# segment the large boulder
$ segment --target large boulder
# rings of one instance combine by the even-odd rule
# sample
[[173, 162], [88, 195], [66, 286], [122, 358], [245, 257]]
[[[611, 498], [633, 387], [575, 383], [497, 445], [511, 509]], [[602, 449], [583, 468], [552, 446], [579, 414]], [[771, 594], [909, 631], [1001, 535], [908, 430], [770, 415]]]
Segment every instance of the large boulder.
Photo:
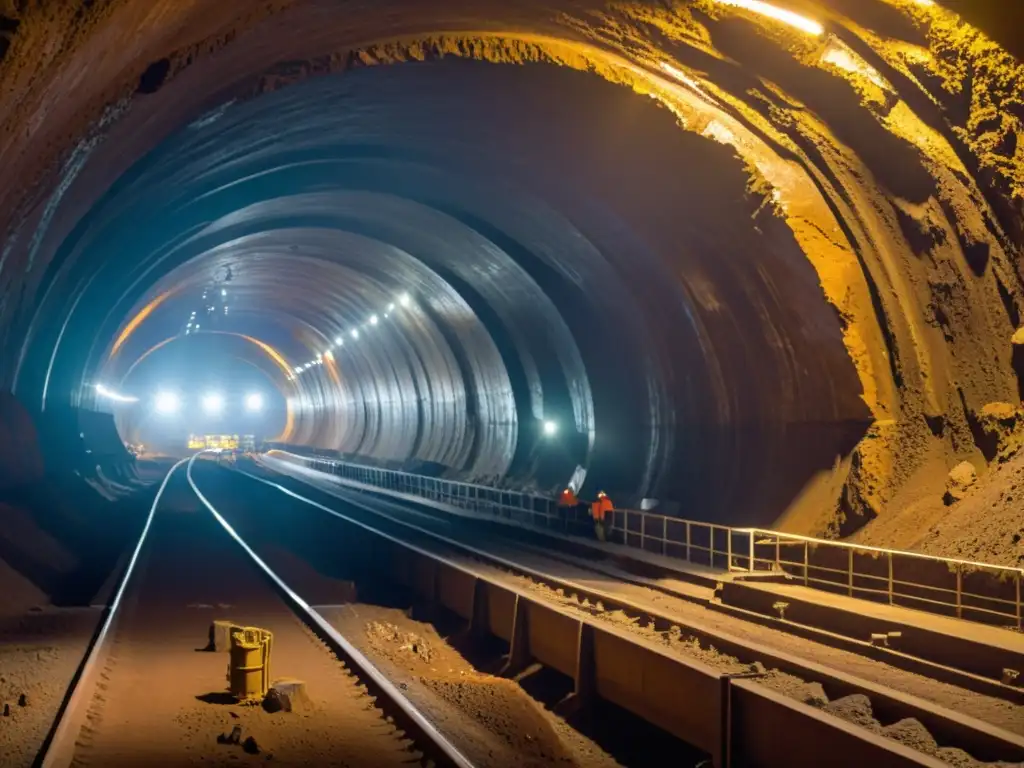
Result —
[[947, 477], [946, 492], [944, 498], [946, 504], [950, 505], [963, 499], [976, 483], [978, 478], [976, 470], [970, 462], [964, 461], [954, 467], [949, 473]]

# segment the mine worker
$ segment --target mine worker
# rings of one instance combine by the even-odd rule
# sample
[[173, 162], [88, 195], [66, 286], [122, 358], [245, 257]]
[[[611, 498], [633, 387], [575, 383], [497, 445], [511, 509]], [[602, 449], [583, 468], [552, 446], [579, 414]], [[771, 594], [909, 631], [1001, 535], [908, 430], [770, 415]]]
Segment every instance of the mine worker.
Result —
[[608, 533], [611, 527], [614, 507], [611, 500], [604, 491], [600, 491], [596, 499], [591, 505], [591, 513], [594, 523], [596, 537], [600, 541], [606, 541]]
[[566, 487], [559, 496], [558, 503], [559, 515], [563, 528], [568, 528], [571, 522], [575, 522], [575, 512], [579, 506], [579, 502], [578, 498], [571, 487]]

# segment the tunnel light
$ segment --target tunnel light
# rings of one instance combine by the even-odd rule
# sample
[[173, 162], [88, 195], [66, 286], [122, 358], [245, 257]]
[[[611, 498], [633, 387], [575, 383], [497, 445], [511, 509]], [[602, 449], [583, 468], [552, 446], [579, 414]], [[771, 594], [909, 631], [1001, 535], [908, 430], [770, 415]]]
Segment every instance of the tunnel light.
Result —
[[317, 354], [316, 356], [316, 360], [318, 363], [322, 361], [322, 354]]
[[307, 371], [312, 365], [312, 363], [306, 363], [304, 367]]
[[353, 329], [350, 334], [353, 339], [357, 339], [359, 338], [359, 334], [358, 330]]
[[344, 339], [340, 336], [339, 336], [334, 339], [335, 346], [342, 346], [344, 343]]
[[223, 410], [224, 400], [223, 396], [218, 393], [209, 393], [202, 398], [202, 406], [205, 413], [209, 415], [219, 414]]
[[814, 36], [821, 36], [824, 32], [824, 28], [820, 23], [791, 11], [777, 7], [761, 0], [715, 0], [718, 4], [741, 8], [776, 20]]
[[195, 325], [195, 330], [199, 330], [201, 326], [198, 324]]
[[156, 395], [155, 402], [155, 408], [158, 413], [165, 415], [170, 415], [178, 412], [181, 405], [180, 397], [175, 392], [160, 392]]
[[378, 324], [379, 320], [377, 315], [372, 315], [370, 319], [370, 324], [374, 326]]
[[245, 403], [246, 410], [250, 412], [258, 412], [262, 410], [263, 406], [263, 396], [259, 393], [251, 393], [246, 396]]
[[403, 293], [399, 298], [399, 302], [402, 307], [408, 307], [411, 302], [411, 296], [407, 293]]
[[390, 303], [387, 308], [387, 310], [389, 313], [394, 311], [395, 309], [395, 305], [394, 303]]
[[556, 422], [549, 420], [545, 420], [542, 425], [543, 433], [546, 437], [552, 437], [556, 434], [558, 430], [558, 426]]
[[105, 398], [116, 402], [129, 403], [133, 403], [138, 401], [137, 397], [124, 395], [109, 389], [102, 384], [96, 384], [95, 389], [98, 395]]
[[226, 297], [227, 293], [226, 289], [222, 289], [221, 291], [221, 295], [222, 297]]
[[294, 372], [297, 374], [302, 372], [303, 368], [301, 366], [297, 366], [294, 368]]

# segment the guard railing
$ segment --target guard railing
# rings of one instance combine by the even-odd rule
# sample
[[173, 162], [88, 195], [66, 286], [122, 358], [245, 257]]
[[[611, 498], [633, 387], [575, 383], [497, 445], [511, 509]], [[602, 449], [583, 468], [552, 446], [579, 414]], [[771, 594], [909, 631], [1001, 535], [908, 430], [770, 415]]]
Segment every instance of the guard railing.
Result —
[[[856, 597], [985, 623], [1024, 629], [1022, 598], [1024, 569], [807, 537], [759, 528], [738, 528], [627, 509], [613, 510], [610, 539], [620, 544], [717, 570], [782, 574], [805, 586]], [[406, 494], [524, 524], [563, 532], [586, 533], [591, 524], [586, 513], [576, 508], [567, 513], [549, 496], [430, 477], [327, 458], [305, 456], [278, 449], [272, 452], [310, 468], [362, 484]]]

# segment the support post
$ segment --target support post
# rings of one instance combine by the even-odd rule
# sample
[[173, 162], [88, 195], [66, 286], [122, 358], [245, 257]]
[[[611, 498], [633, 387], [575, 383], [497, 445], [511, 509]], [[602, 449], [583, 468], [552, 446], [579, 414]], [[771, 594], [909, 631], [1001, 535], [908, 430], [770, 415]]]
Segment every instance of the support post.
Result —
[[472, 613], [470, 621], [470, 632], [473, 637], [478, 638], [486, 637], [490, 633], [489, 616], [489, 596], [488, 585], [483, 579], [477, 578], [474, 582], [474, 587]]
[[513, 676], [522, 670], [530, 663], [528, 616], [528, 603], [516, 594], [514, 607], [510, 646], [508, 659], [501, 674], [507, 677]]
[[1018, 571], [1016, 579], [1016, 610], [1017, 626], [1018, 630], [1024, 630], [1024, 613], [1022, 613], [1022, 573]]
[[691, 525], [689, 521], [686, 521], [685, 526], [685, 535], [686, 539], [685, 546], [685, 558], [689, 563], [691, 560]]
[[804, 541], [804, 583], [805, 587], [809, 585], [809, 542]]
[[888, 601], [890, 605], [894, 605], [894, 583], [893, 560], [893, 554], [891, 551], [887, 553], [888, 555]]
[[854, 550], [850, 547], [848, 550], [848, 596], [853, 597], [854, 593]]
[[581, 621], [579, 624], [574, 682], [574, 691], [581, 704], [586, 704], [593, 699], [596, 689], [595, 632], [593, 626]]
[[755, 569], [755, 536], [754, 531], [749, 531], [749, 549], [748, 572], [753, 573]]
[[958, 565], [956, 575], [956, 612], [957, 618], [962, 618], [962, 572]]

